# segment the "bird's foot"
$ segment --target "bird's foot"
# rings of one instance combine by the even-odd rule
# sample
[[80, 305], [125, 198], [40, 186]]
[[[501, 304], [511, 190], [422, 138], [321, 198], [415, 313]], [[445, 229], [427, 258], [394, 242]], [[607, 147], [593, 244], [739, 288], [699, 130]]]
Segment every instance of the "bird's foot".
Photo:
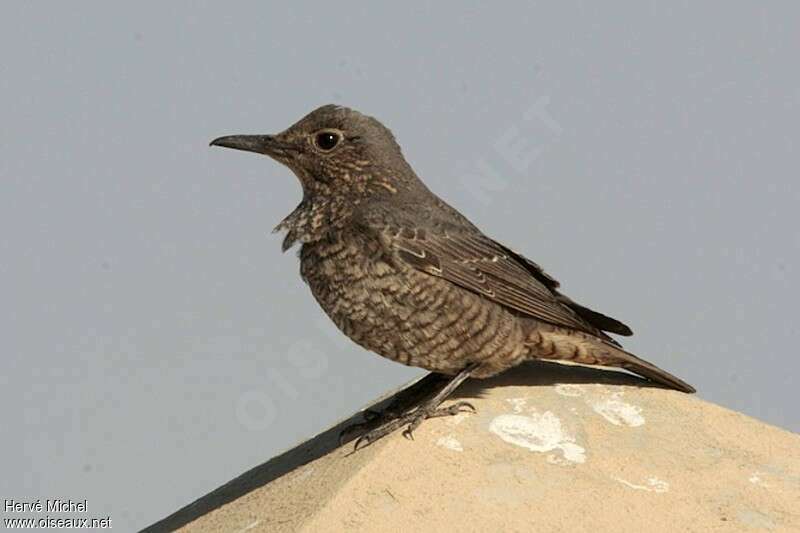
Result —
[[385, 421], [378, 427], [369, 431], [357, 439], [354, 446], [354, 451], [367, 446], [386, 436], [407, 424], [402, 434], [408, 439], [413, 440], [413, 433], [425, 419], [447, 416], [453, 416], [462, 412], [475, 412], [476, 410], [473, 405], [465, 401], [460, 401], [441, 409], [438, 403], [428, 402], [407, 413], [396, 414], [393, 418], [387, 420], [387, 412], [377, 415]]
[[[355, 430], [361, 430], [368, 429], [368, 431], [356, 440], [354, 451], [373, 443], [403, 426], [409, 424], [402, 434], [409, 439], [413, 439], [413, 432], [425, 419], [446, 416], [452, 416], [465, 411], [477, 411], [470, 403], [463, 401], [457, 402], [445, 408], [439, 408], [443, 401], [480, 366], [480, 363], [471, 363], [454, 376], [446, 378], [448, 380], [445, 386], [431, 398], [421, 404], [409, 402], [420, 392], [420, 388], [427, 388], [427, 384], [430, 378], [438, 379], [442, 376], [432, 374], [397, 395], [385, 411], [379, 413], [373, 410], [364, 411], [365, 422], [348, 427], [340, 435], [340, 442], [344, 442], [345, 435], [350, 435]], [[411, 410], [411, 405], [417, 406]]]
[[364, 435], [376, 428], [379, 428], [386, 424], [403, 416], [405, 412], [396, 409], [391, 405], [384, 410], [372, 409], [366, 409], [362, 412], [363, 422], [351, 424], [344, 428], [339, 435], [339, 442], [341, 446], [353, 436], [359, 434]]

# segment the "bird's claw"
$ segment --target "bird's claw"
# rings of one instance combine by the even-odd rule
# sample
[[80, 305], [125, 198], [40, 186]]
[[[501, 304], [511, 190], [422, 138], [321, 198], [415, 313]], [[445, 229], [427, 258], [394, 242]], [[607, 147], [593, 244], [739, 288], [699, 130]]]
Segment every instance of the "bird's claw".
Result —
[[368, 446], [405, 425], [408, 425], [402, 432], [403, 437], [409, 440], [414, 440], [413, 433], [422, 423], [425, 419], [447, 416], [453, 416], [465, 412], [476, 412], [475, 407], [471, 403], [464, 401], [460, 401], [443, 408], [438, 408], [428, 405], [421, 406], [409, 413], [398, 415], [381, 426], [366, 433], [357, 439], [354, 446], [354, 451]]
[[369, 446], [372, 442], [372, 441], [368, 432], [357, 439], [355, 442], [353, 451], [356, 451], [360, 449], [363, 442], [363, 447]]
[[448, 414], [455, 415], [464, 412], [468, 412], [475, 413], [477, 412], [476, 408], [470, 403], [465, 401], [459, 401], [444, 409], [450, 413]]

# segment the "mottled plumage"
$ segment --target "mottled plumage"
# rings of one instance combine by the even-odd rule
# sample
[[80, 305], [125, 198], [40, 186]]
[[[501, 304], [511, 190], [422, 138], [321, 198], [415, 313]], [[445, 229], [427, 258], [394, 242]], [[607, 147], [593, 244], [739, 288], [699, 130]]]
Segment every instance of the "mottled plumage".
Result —
[[[529, 359], [540, 358], [625, 368], [666, 386], [687, 392], [695, 390], [679, 379], [624, 350], [607, 334], [631, 335], [631, 330], [620, 322], [576, 303], [559, 292], [559, 283], [535, 263], [483, 234], [467, 219], [426, 188], [405, 160], [391, 132], [375, 119], [343, 107], [329, 105], [317, 109], [279, 135], [230, 136], [217, 139], [211, 144], [263, 153], [288, 166], [299, 177], [304, 193], [301, 203], [275, 230], [285, 230], [284, 250], [301, 241], [301, 273], [321, 307], [346, 335], [365, 348], [397, 362], [463, 378], [491, 376]], [[434, 412], [438, 404], [418, 412], [412, 427]]]

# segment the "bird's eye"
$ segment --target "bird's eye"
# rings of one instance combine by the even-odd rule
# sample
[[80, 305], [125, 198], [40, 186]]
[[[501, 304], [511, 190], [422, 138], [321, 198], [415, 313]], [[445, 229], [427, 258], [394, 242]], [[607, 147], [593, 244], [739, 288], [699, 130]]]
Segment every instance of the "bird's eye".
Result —
[[335, 132], [329, 131], [325, 131], [316, 134], [315, 143], [319, 149], [325, 151], [329, 151], [333, 149], [339, 142], [341, 138], [339, 134]]

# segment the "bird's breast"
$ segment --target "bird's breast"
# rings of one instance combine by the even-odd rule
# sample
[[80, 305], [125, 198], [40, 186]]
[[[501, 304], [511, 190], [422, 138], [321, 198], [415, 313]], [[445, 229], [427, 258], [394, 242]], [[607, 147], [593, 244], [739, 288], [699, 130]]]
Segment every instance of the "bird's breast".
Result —
[[370, 318], [369, 309], [377, 305], [386, 305], [385, 297], [401, 290], [399, 274], [382, 253], [379, 243], [357, 235], [333, 234], [316, 242], [303, 245], [301, 253], [301, 274], [309, 286], [314, 296], [328, 315], [338, 323], [343, 319], [366, 320]]

